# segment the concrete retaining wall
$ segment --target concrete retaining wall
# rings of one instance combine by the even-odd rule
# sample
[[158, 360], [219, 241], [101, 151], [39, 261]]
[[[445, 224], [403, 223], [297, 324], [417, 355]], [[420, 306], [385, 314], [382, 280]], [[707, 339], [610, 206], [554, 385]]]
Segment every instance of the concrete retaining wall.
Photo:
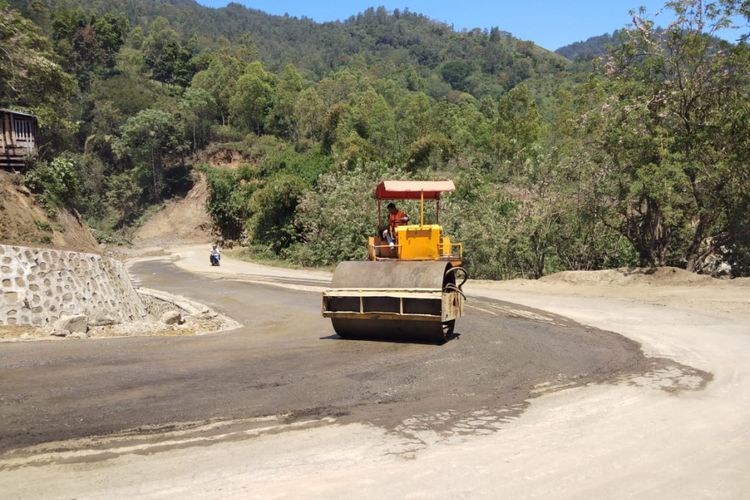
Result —
[[113, 259], [94, 254], [40, 248], [0, 245], [0, 324], [11, 325], [42, 325], [52, 322], [64, 314], [86, 314], [89, 318], [106, 317], [121, 322], [140, 320], [147, 315], [144, 305], [131, 283], [123, 264]]

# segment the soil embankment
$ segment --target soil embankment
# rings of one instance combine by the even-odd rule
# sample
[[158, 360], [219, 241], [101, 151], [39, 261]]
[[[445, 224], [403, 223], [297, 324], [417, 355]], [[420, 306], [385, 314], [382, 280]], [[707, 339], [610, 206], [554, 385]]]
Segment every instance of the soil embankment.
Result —
[[206, 210], [206, 204], [208, 196], [208, 188], [205, 176], [199, 172], [194, 172], [194, 185], [184, 198], [175, 198], [167, 201], [162, 209], [156, 213], [135, 230], [133, 239], [134, 245], [138, 247], [173, 245], [177, 242], [207, 242], [212, 240], [212, 222]]
[[86, 252], [99, 252], [99, 246], [91, 233], [76, 214], [64, 209], [55, 209], [53, 218], [40, 204], [37, 197], [22, 183], [23, 175], [0, 170], [0, 243], [47, 247]]
[[[133, 243], [136, 248], [168, 247], [195, 242], [208, 242], [216, 239], [214, 224], [206, 209], [209, 193], [208, 183], [205, 175], [194, 168], [192, 174], [194, 185], [184, 197], [176, 197], [166, 201], [163, 208], [147, 219], [133, 234]], [[241, 165], [257, 163], [258, 159], [249, 157], [237, 150], [214, 144], [192, 158], [193, 164], [204, 164], [216, 169], [235, 170]]]

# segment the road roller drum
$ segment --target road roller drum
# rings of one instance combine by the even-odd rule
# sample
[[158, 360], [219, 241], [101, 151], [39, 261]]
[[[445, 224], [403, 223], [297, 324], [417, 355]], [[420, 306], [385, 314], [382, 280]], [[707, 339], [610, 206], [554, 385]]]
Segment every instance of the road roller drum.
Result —
[[434, 342], [444, 342], [452, 336], [455, 320], [462, 315], [464, 298], [460, 288], [466, 278], [463, 269], [445, 262], [375, 261], [356, 262], [350, 261], [339, 264], [334, 272], [332, 288], [323, 293], [323, 315], [330, 318], [337, 334], [344, 338], [384, 340], [404, 340]]

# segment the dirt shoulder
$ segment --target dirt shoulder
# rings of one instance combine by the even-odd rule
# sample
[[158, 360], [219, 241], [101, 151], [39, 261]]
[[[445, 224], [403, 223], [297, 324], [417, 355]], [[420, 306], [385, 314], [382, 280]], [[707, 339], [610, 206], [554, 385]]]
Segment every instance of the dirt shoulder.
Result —
[[536, 280], [515, 280], [501, 281], [471, 280], [468, 286], [469, 293], [481, 295], [491, 292], [503, 292], [503, 296], [510, 300], [513, 295], [524, 296], [538, 295], [620, 299], [735, 318], [750, 318], [750, 278], [728, 279], [719, 279], [698, 275], [677, 268], [660, 268], [655, 271], [619, 269], [596, 271], [572, 271], [559, 273]]

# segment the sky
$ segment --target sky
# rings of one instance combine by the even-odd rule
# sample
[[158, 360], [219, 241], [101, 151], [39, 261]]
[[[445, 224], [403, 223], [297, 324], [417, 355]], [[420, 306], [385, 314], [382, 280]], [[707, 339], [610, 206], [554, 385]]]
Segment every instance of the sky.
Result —
[[[657, 13], [662, 7], [665, 0], [461, 0], [439, 1], [416, 0], [325, 0], [235, 0], [235, 2], [276, 15], [304, 16], [319, 22], [343, 20], [370, 7], [385, 6], [388, 10], [407, 8], [411, 11], [453, 25], [455, 29], [489, 28], [495, 26], [521, 39], [530, 40], [547, 49], [554, 50], [562, 46], [616, 30], [631, 22], [629, 11], [640, 6], [646, 7], [649, 13]], [[197, 0], [200, 4], [211, 7], [220, 7], [227, 4], [228, 0]], [[658, 24], [666, 24], [670, 21], [666, 19]]]

